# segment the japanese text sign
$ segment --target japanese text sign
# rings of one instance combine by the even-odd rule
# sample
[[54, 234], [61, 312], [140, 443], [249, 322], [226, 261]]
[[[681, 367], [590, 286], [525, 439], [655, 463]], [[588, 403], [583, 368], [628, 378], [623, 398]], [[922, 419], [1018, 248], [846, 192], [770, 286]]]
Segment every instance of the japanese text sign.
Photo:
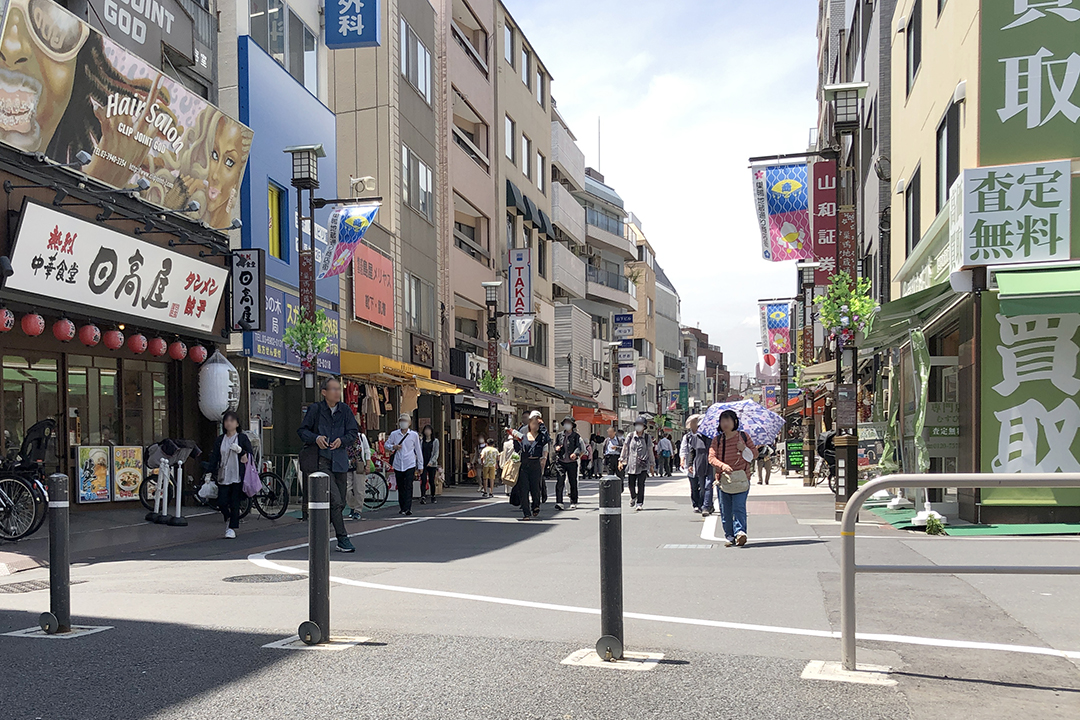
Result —
[[356, 248], [353, 261], [353, 295], [354, 315], [358, 319], [392, 331], [395, 326], [394, 281], [394, 271], [393, 260], [370, 246], [360, 243]]
[[329, 49], [377, 47], [381, 44], [381, 31], [380, 0], [325, 0], [325, 42]]
[[246, 330], [263, 330], [263, 300], [265, 292], [265, 257], [263, 249], [237, 249], [232, 252], [231, 282], [232, 310], [231, 320], [232, 330], [237, 331], [245, 329], [241, 322], [247, 325]]
[[212, 333], [228, 275], [226, 269], [132, 237], [99, 224], [75, 217], [28, 200], [24, 206], [11, 259], [13, 273], [4, 284], [5, 289], [82, 306], [87, 314], [97, 316], [108, 313], [206, 335]]
[[981, 4], [979, 95], [979, 164], [983, 166], [1029, 161], [1080, 157], [1080, 0], [984, 0]]
[[1070, 256], [1071, 188], [1071, 162], [1061, 161], [970, 169], [963, 171], [963, 228], [962, 265], [968, 266], [1066, 259]]
[[[263, 331], [245, 333], [245, 354], [253, 358], [294, 367], [301, 367], [300, 357], [284, 346], [284, 330], [299, 319], [301, 305], [298, 296], [268, 286], [265, 291], [265, 327]], [[327, 319], [323, 329], [330, 338], [330, 346], [317, 358], [318, 372], [336, 375], [340, 373], [340, 321], [338, 312], [323, 308]]]
[[813, 199], [812, 210], [814, 245], [814, 260], [820, 264], [815, 270], [815, 286], [828, 286], [831, 275], [836, 274], [838, 217], [837, 196], [837, 160], [823, 160], [813, 164]]
[[[7, 3], [0, 43], [21, 48], [18, 63], [14, 59], [4, 78], [10, 115], [0, 131], [0, 142], [28, 153], [42, 152], [59, 163], [73, 163], [81, 150], [91, 154], [91, 161], [79, 170], [93, 179], [118, 188], [132, 187], [139, 179], [149, 182], [149, 188], [139, 194], [142, 200], [167, 208], [185, 212], [187, 218], [204, 221], [214, 228], [228, 227], [240, 211], [240, 189], [253, 139], [252, 130], [228, 116], [195, 93], [101, 33], [55, 2], [40, 0], [23, 0]], [[160, 42], [154, 53], [161, 58]]]
[[856, 225], [856, 214], [853, 208], [847, 207], [840, 211], [837, 226], [838, 230], [836, 252], [837, 272], [847, 272], [853, 283], [858, 276], [858, 247]]
[[[534, 301], [532, 291], [531, 250], [527, 248], [521, 249], [510, 249], [509, 254], [509, 302], [511, 315], [519, 317], [532, 314]], [[511, 345], [532, 345], [532, 331], [530, 323], [526, 334], [512, 333]]]
[[752, 168], [756, 204], [762, 233], [763, 257], [774, 262], [814, 258], [814, 247], [810, 224], [808, 177], [808, 168], [805, 164], [758, 166]]
[[329, 243], [327, 248], [322, 254], [319, 272], [317, 278], [319, 280], [342, 273], [347, 269], [362, 238], [372, 223], [381, 203], [374, 202], [336, 208], [331, 215], [329, 225]]

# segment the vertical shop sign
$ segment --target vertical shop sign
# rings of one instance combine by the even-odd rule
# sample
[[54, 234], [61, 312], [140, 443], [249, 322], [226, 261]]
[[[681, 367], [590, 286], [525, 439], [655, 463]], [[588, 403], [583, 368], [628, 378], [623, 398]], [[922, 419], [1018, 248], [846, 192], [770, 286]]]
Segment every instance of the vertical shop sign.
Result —
[[[328, 49], [340, 49], [377, 47], [381, 45], [381, 29], [380, 0], [325, 0], [325, 42]], [[399, 41], [404, 43], [404, 38]]]
[[827, 286], [832, 275], [836, 273], [837, 265], [837, 234], [838, 230], [837, 183], [837, 160], [822, 160], [813, 164], [813, 200], [812, 209], [814, 244], [814, 259], [819, 265], [815, 270], [815, 286]]
[[854, 283], [858, 276], [858, 255], [856, 225], [856, 214], [853, 208], [846, 207], [839, 212], [838, 229], [838, 239], [836, 251], [837, 265], [837, 272], [847, 272]]
[[532, 344], [532, 324], [523, 321], [532, 317], [534, 304], [532, 291], [531, 250], [527, 248], [511, 249], [509, 253], [509, 304], [512, 317], [512, 330], [511, 345], [520, 346], [528, 346]]
[[231, 255], [232, 330], [237, 331], [245, 330], [260, 331], [264, 328], [263, 300], [265, 293], [265, 273], [264, 250], [256, 248], [234, 250]]

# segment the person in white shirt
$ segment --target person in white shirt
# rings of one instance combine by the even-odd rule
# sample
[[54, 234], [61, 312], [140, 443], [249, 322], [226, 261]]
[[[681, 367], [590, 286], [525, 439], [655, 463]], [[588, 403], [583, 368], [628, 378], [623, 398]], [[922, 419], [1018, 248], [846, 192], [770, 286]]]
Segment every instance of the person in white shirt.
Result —
[[415, 432], [410, 430], [411, 416], [404, 413], [399, 416], [399, 429], [392, 432], [385, 444], [386, 451], [392, 455], [392, 463], [396, 480], [400, 515], [411, 516], [413, 484], [418, 470], [422, 470], [424, 466], [420, 436]]

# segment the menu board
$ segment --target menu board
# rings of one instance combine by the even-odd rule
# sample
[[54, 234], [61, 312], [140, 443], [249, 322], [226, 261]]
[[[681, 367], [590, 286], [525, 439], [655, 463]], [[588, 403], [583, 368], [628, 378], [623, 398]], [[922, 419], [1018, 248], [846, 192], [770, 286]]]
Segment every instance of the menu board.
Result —
[[111, 456], [111, 448], [107, 446], [78, 446], [77, 451], [77, 502], [84, 503], [109, 502], [110, 498], [110, 481], [112, 461]]
[[113, 501], [127, 501], [138, 500], [138, 493], [144, 474], [143, 448], [136, 446], [120, 446], [112, 448], [112, 467]]

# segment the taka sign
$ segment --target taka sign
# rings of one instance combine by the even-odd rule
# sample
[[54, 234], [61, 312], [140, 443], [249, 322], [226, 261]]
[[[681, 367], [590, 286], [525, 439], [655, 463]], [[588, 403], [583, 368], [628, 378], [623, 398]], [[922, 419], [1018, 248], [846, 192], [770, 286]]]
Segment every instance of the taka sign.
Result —
[[327, 48], [332, 49], [378, 47], [381, 43], [380, 0], [325, 0], [325, 40]]
[[963, 218], [962, 265], [967, 267], [1032, 261], [1065, 260], [1070, 258], [1071, 185], [1071, 162], [1061, 161], [969, 169], [963, 172]]
[[[526, 315], [531, 316], [533, 312], [533, 304], [531, 262], [531, 249], [510, 249], [509, 254], [509, 301], [510, 313], [517, 320], [523, 320]], [[526, 324], [520, 323], [521, 327], [515, 326], [511, 338], [511, 345], [532, 345], [532, 330], [531, 323], [527, 323], [526, 332], [519, 332]]]
[[27, 200], [24, 205], [11, 258], [13, 273], [4, 283], [4, 289], [42, 298], [42, 305], [66, 307], [71, 304], [79, 305], [87, 315], [128, 317], [131, 321], [173, 327], [179, 332], [212, 333], [229, 273], [227, 269], [129, 236], [98, 223], [90, 222]]

